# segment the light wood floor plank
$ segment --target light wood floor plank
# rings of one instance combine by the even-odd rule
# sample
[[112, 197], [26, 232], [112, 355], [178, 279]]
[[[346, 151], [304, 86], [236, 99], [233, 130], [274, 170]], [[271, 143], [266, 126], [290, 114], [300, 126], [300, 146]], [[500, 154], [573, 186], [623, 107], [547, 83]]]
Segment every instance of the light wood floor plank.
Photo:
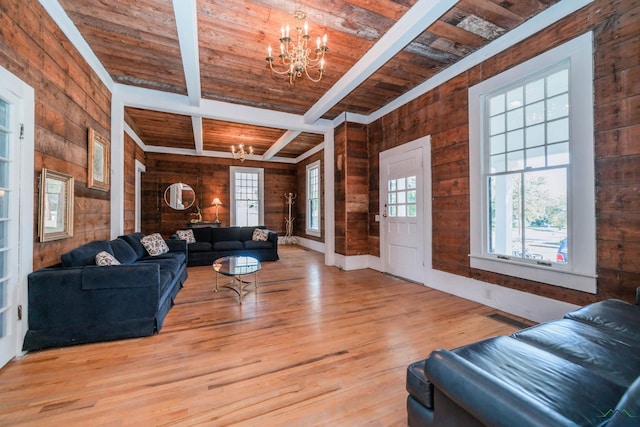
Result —
[[323, 265], [323, 255], [295, 247], [281, 247], [281, 261], [262, 264], [258, 293], [249, 293], [239, 306], [236, 294], [226, 289], [215, 293], [212, 267], [190, 267], [189, 278], [165, 321], [162, 331], [157, 336], [39, 351], [13, 361], [0, 371], [0, 425], [15, 426], [302, 426], [322, 425], [343, 426], [406, 426], [405, 391], [406, 366], [438, 348], [450, 348], [495, 335], [511, 333], [516, 328], [488, 317], [494, 309], [371, 270], [345, 271]]

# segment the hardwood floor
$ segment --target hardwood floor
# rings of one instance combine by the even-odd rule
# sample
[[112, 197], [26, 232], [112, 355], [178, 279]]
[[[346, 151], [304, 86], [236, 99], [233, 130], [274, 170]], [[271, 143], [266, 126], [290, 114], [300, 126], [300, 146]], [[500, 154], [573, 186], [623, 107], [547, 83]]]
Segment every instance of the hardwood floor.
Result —
[[189, 278], [165, 321], [162, 331], [156, 336], [33, 352], [0, 370], [0, 426], [192, 426], [196, 425], [297, 426], [329, 425], [334, 426], [406, 426], [405, 366], [427, 355], [435, 348], [450, 348], [490, 336], [511, 333], [516, 327], [490, 317], [497, 310], [371, 270], [345, 271], [323, 265], [323, 255], [295, 247], [281, 247], [279, 262], [264, 263], [259, 275], [259, 292], [248, 294], [240, 306], [234, 293], [226, 289], [214, 294], [214, 277], [211, 267], [190, 267]]

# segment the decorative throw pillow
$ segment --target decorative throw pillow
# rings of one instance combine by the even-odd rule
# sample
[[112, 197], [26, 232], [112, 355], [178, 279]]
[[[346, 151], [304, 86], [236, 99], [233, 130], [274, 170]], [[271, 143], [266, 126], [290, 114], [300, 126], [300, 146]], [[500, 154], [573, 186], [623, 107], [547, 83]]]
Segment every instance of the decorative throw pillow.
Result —
[[197, 242], [196, 241], [192, 228], [187, 230], [177, 230], [177, 235], [180, 240], [186, 240], [188, 244]]
[[257, 228], [253, 231], [252, 240], [257, 241], [266, 241], [268, 238], [269, 231], [265, 229], [261, 229]]
[[157, 256], [169, 252], [169, 248], [166, 243], [162, 237], [159, 233], [155, 233], [143, 237], [139, 240], [151, 257], [152, 256]]
[[102, 251], [97, 254], [96, 253], [95, 259], [96, 265], [100, 266], [104, 266], [121, 265], [121, 264], [114, 256], [109, 253], [105, 251]]

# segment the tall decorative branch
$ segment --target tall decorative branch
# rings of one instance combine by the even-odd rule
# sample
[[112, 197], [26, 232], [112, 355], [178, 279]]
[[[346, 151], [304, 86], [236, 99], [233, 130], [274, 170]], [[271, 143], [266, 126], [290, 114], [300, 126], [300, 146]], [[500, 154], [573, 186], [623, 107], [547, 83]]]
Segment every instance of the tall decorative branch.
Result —
[[288, 215], [285, 219], [286, 233], [284, 237], [280, 240], [282, 244], [297, 244], [297, 238], [293, 234], [293, 224], [295, 219], [292, 215], [292, 207], [297, 196], [296, 194], [290, 192], [284, 194], [285, 199], [288, 206]]

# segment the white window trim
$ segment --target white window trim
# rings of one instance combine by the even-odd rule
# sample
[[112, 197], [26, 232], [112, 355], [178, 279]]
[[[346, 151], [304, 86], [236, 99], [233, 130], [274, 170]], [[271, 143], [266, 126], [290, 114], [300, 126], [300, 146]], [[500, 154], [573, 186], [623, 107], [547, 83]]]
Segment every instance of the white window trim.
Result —
[[230, 221], [232, 226], [236, 226], [235, 187], [235, 177], [236, 173], [258, 173], [259, 199], [259, 225], [264, 225], [264, 168], [258, 168], [235, 166], [230, 166], [230, 173]]
[[306, 198], [305, 233], [308, 235], [317, 237], [321, 237], [321, 214], [318, 223], [318, 229], [310, 228], [309, 193], [309, 171], [314, 168], [317, 168], [318, 172], [318, 184], [319, 188], [318, 207], [318, 211], [320, 215], [322, 207], [322, 185], [320, 164], [320, 160], [318, 160], [306, 166], [306, 190], [307, 200]]
[[[593, 34], [589, 32], [549, 51], [480, 83], [469, 89], [469, 139], [470, 161], [470, 209], [471, 227], [470, 244], [471, 248], [470, 263], [471, 267], [586, 292], [596, 293], [596, 248], [594, 142], [593, 93]], [[510, 85], [566, 61], [570, 64], [570, 150], [571, 162], [568, 180], [568, 212], [570, 227], [568, 234], [570, 265], [552, 264], [552, 266], [539, 266], [511, 260], [498, 259], [496, 255], [488, 253], [486, 247], [486, 215], [487, 211], [486, 190], [482, 172], [484, 123], [482, 119], [484, 95], [502, 86]]]

